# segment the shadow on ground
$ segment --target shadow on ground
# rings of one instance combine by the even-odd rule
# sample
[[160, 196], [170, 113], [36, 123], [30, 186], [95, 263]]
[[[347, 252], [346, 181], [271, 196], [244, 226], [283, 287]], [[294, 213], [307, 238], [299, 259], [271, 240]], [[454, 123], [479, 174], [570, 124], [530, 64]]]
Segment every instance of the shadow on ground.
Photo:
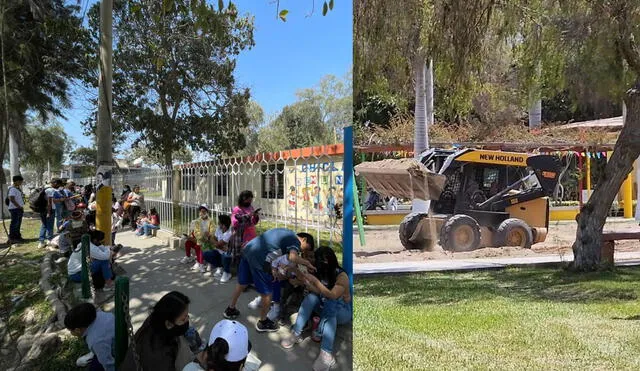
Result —
[[[229, 302], [236, 282], [235, 277], [227, 284], [220, 284], [218, 280], [191, 270], [191, 265], [180, 264], [179, 260], [184, 256], [184, 251], [158, 246], [159, 240], [154, 238], [146, 240], [135, 237], [132, 232], [119, 233], [115, 241], [124, 245], [121, 256], [118, 260], [119, 265], [125, 270], [130, 278], [130, 311], [134, 328], [137, 329], [147, 317], [152, 306], [167, 292], [175, 290], [182, 292], [190, 298], [190, 322], [200, 333], [203, 339], [207, 339], [214, 324], [223, 318], [222, 314]], [[258, 316], [258, 311], [248, 309], [247, 305], [256, 295], [256, 291], [250, 290], [242, 295], [237, 307], [241, 312], [239, 320], [247, 326], [256, 356], [262, 361], [261, 370], [309, 370], [319, 351], [319, 345], [307, 338], [300, 346], [288, 351], [280, 348], [280, 340], [288, 334], [288, 329], [282, 328], [277, 333], [263, 334], [257, 332], [254, 327]], [[340, 326], [334, 348], [338, 362], [339, 370], [352, 370], [351, 326]], [[106, 310], [112, 309], [107, 305]]]
[[498, 271], [481, 271], [462, 273], [428, 273], [398, 276], [376, 277], [358, 277], [355, 283], [356, 297], [375, 297], [392, 298], [402, 305], [415, 306], [430, 304], [449, 304], [480, 299], [488, 300], [501, 297], [531, 301], [548, 301], [582, 303], [595, 303], [615, 300], [626, 301], [636, 300], [640, 294], [638, 287], [633, 288], [628, 284], [640, 281], [640, 268], [618, 268], [614, 272], [574, 273], [551, 269], [525, 268], [514, 268]]

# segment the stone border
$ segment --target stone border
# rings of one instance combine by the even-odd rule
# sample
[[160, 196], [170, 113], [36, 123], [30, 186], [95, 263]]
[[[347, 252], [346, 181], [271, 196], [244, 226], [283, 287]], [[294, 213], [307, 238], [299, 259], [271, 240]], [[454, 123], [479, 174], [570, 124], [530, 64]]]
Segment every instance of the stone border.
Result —
[[58, 295], [59, 290], [54, 289], [50, 282], [50, 280], [54, 272], [53, 268], [56, 263], [52, 260], [57, 253], [52, 251], [48, 251], [45, 256], [41, 264], [41, 278], [39, 282], [39, 285], [45, 296], [53, 308], [55, 313], [56, 319], [55, 324], [58, 330], [60, 329], [64, 329], [64, 319], [67, 312], [67, 308]]

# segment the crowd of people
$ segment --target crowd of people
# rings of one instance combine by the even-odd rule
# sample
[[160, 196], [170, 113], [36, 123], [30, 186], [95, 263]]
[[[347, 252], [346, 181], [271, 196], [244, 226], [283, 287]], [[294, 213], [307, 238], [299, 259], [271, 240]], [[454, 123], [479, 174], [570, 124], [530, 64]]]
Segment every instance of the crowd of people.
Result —
[[[313, 340], [321, 343], [321, 351], [313, 366], [313, 370], [328, 370], [336, 363], [333, 353], [337, 325], [350, 323], [352, 316], [352, 302], [348, 275], [340, 266], [333, 250], [327, 247], [317, 247], [312, 235], [282, 228], [270, 229], [258, 235], [256, 226], [260, 221], [260, 210], [253, 207], [252, 191], [242, 191], [230, 216], [222, 214], [213, 219], [206, 204], [200, 205], [198, 218], [192, 221], [184, 240], [185, 256], [180, 260], [196, 271], [218, 277], [222, 284], [229, 282], [236, 271], [237, 281], [228, 306], [221, 315], [224, 319], [215, 325], [207, 344], [194, 344], [189, 336], [194, 330], [189, 323], [189, 298], [180, 292], [170, 292], [157, 302], [150, 315], [135, 335], [135, 356], [132, 346], [120, 370], [136, 369], [136, 358], [145, 370], [240, 370], [251, 348], [246, 327], [237, 320], [241, 312], [237, 305], [240, 297], [251, 285], [259, 295], [249, 303], [249, 308], [259, 311], [259, 319], [254, 326], [259, 333], [278, 331], [281, 325], [292, 325], [290, 334], [280, 344], [286, 350], [301, 342], [303, 332], [309, 327]], [[114, 261], [122, 245], [115, 245], [116, 232], [127, 224], [141, 237], [148, 238], [160, 225], [160, 217], [155, 209], [146, 210], [143, 195], [138, 186], [125, 186], [119, 198], [112, 194], [112, 244], [105, 244], [105, 233], [96, 229], [96, 187], [75, 185], [73, 181], [53, 179], [48, 186], [29, 195], [31, 209], [41, 216], [40, 246], [55, 245], [66, 256], [69, 281], [81, 282], [81, 236], [90, 234], [89, 254], [92, 282], [96, 290], [110, 291], [114, 289]], [[92, 353], [77, 361], [91, 366], [91, 370], [115, 370], [113, 342], [115, 329], [113, 314], [98, 311], [92, 304], [82, 304], [73, 308], [65, 317], [65, 324], [71, 333], [84, 338]], [[14, 177], [14, 184], [9, 192], [10, 211], [24, 207], [24, 196], [17, 194], [23, 179]], [[18, 241], [22, 238], [19, 233], [21, 212], [11, 211], [12, 218], [10, 238]], [[288, 322], [293, 311], [298, 313], [295, 323]]]

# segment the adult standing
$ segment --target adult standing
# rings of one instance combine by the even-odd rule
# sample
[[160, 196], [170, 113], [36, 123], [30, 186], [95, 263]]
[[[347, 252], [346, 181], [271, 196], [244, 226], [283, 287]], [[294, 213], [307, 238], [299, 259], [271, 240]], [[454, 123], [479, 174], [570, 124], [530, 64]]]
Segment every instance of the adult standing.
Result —
[[36, 211], [39, 212], [41, 221], [41, 227], [39, 237], [39, 248], [44, 248], [53, 238], [53, 227], [55, 220], [55, 213], [54, 194], [56, 193], [57, 179], [53, 179], [48, 186], [47, 185], [43, 191], [45, 193], [40, 195], [44, 202], [43, 208]]
[[244, 247], [238, 270], [238, 281], [230, 304], [223, 314], [225, 318], [234, 319], [241, 313], [236, 307], [239, 297], [249, 284], [253, 283], [261, 298], [261, 307], [260, 320], [255, 324], [258, 332], [273, 332], [278, 330], [278, 325], [267, 317], [271, 302], [273, 277], [271, 273], [271, 263], [282, 255], [288, 255], [289, 263], [307, 266], [308, 271], [315, 271], [315, 267], [308, 261], [299, 255], [304, 244], [313, 246], [314, 242], [312, 236], [305, 233], [296, 234], [291, 230], [280, 228], [276, 228], [267, 231], [252, 240]]
[[129, 204], [129, 216], [131, 227], [136, 230], [136, 220], [139, 214], [144, 208], [144, 195], [142, 194], [138, 185], [134, 185], [132, 193], [131, 191], [126, 199]]
[[9, 241], [14, 242], [24, 242], [21, 233], [21, 225], [24, 212], [24, 199], [21, 187], [24, 180], [22, 176], [17, 175], [12, 178], [13, 184], [8, 190], [8, 201], [9, 199], [8, 207], [11, 217], [9, 236]]
[[56, 179], [55, 182], [53, 196], [53, 206], [55, 217], [56, 226], [58, 230], [64, 221], [65, 215], [64, 217], [65, 206], [64, 204], [66, 200], [64, 185], [62, 179]]

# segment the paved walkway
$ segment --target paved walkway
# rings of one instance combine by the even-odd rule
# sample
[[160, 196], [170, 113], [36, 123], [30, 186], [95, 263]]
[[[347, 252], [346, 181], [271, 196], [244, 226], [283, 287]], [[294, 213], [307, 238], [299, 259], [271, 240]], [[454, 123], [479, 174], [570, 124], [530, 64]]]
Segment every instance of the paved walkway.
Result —
[[[556, 255], [545, 255], [533, 257], [493, 258], [461, 259], [445, 259], [422, 261], [398, 262], [372, 263], [362, 263], [354, 265], [354, 275], [409, 273], [437, 271], [462, 271], [484, 269], [498, 269], [513, 266], [527, 266], [538, 265], [559, 264], [573, 261], [573, 255], [569, 254], [564, 256]], [[616, 266], [621, 266], [640, 265], [640, 252], [617, 252], [615, 255], [615, 262]]]
[[[204, 341], [208, 340], [211, 329], [215, 323], [224, 318], [222, 314], [229, 302], [236, 282], [235, 278], [225, 284], [221, 284], [212, 277], [208, 277], [190, 270], [191, 265], [180, 264], [179, 260], [184, 256], [184, 251], [168, 248], [162, 238], [140, 239], [130, 231], [118, 233], [115, 242], [124, 245], [122, 257], [118, 258], [118, 262], [130, 278], [130, 309], [134, 330], [138, 329], [146, 318], [152, 305], [165, 294], [173, 290], [179, 291], [190, 297], [190, 322], [200, 333]], [[311, 370], [313, 363], [319, 352], [319, 345], [307, 337], [303, 343], [288, 351], [281, 348], [279, 344], [281, 339], [289, 333], [289, 329], [282, 327], [277, 333], [259, 333], [254, 329], [259, 314], [257, 310], [250, 310], [246, 305], [258, 294], [252, 289], [241, 296], [238, 305], [241, 315], [238, 319], [248, 327], [252, 346], [252, 355], [258, 358], [262, 363], [260, 370], [266, 371], [277, 370]], [[352, 370], [351, 327], [341, 326], [334, 347], [338, 363], [336, 370]]]

